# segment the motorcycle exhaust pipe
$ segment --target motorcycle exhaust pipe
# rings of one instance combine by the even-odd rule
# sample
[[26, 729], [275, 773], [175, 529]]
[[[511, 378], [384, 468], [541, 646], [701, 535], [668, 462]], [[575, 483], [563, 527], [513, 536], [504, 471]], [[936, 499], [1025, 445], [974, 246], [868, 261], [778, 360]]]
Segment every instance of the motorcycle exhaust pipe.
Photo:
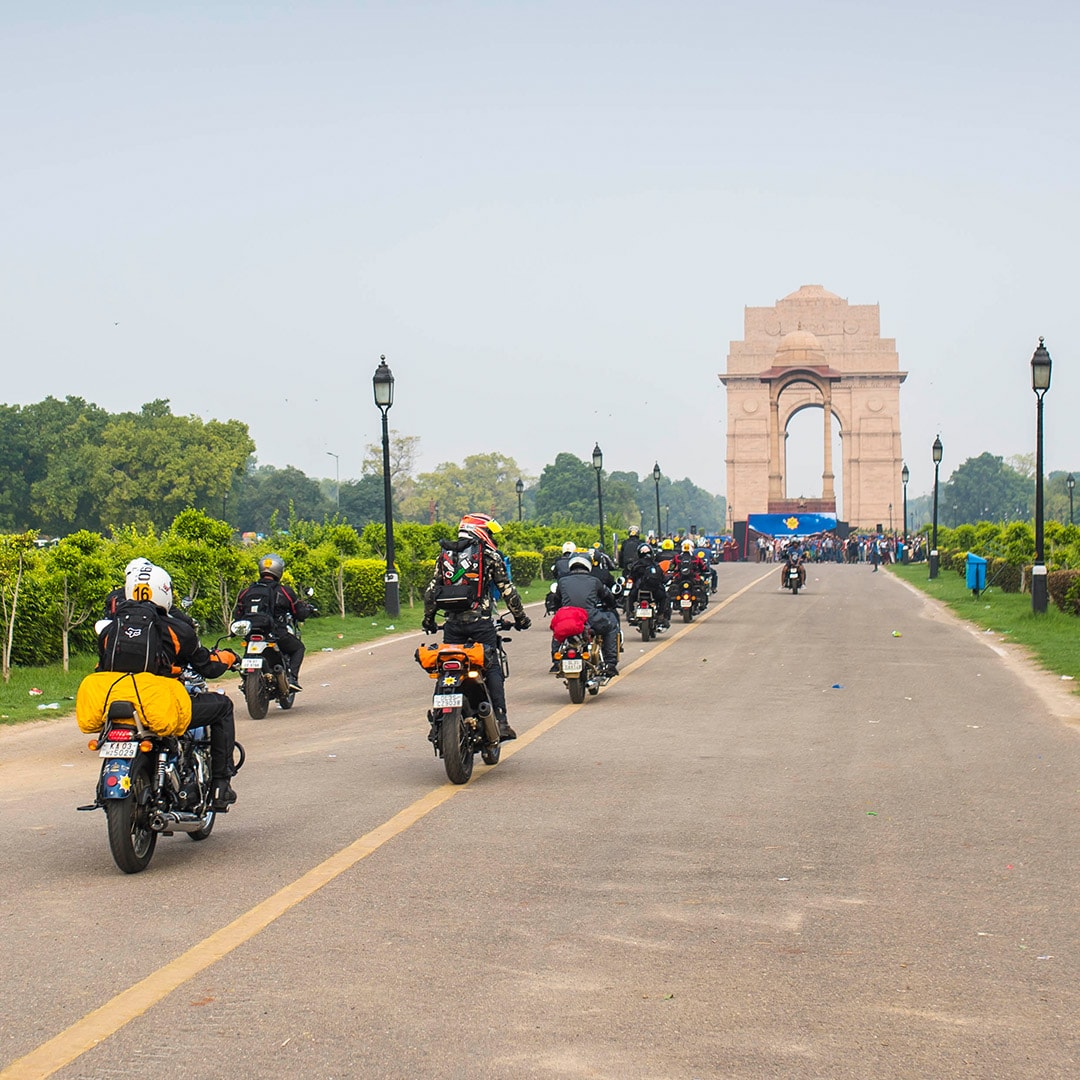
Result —
[[499, 737], [498, 724], [490, 702], [484, 701], [477, 706], [477, 714], [484, 726], [485, 733], [489, 743], [499, 743]]
[[192, 813], [184, 812], [169, 811], [156, 813], [151, 822], [151, 829], [156, 832], [179, 832], [190, 833], [201, 830], [205, 824], [205, 816], [201, 817]]

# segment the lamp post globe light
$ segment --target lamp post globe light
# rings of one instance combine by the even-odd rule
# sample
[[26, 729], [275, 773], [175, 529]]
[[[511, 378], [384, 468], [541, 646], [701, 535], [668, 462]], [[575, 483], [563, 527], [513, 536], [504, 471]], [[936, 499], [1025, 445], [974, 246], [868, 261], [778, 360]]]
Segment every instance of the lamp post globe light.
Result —
[[1036, 471], [1035, 524], [1035, 550], [1032, 571], [1032, 613], [1045, 613], [1047, 609], [1047, 573], [1044, 561], [1043, 422], [1043, 399], [1050, 386], [1052, 362], [1050, 355], [1044, 344], [1044, 339], [1040, 337], [1038, 346], [1031, 360], [1032, 387], [1037, 397]]
[[592, 454], [592, 466], [596, 472], [599, 521], [599, 533], [601, 550], [604, 550], [604, 522], [602, 498], [601, 475], [603, 463], [603, 457], [601, 449], [597, 442], [594, 446]]
[[656, 504], [656, 536], [658, 540], [661, 533], [660, 499], [659, 498], [659, 481], [662, 474], [658, 463], [655, 463], [652, 473], [654, 481]]
[[932, 448], [932, 456], [934, 464], [934, 487], [931, 549], [929, 555], [929, 578], [934, 579], [938, 577], [939, 559], [937, 544], [938, 510], [939, 490], [939, 468], [943, 454], [943, 447], [939, 434], [935, 439]]
[[385, 522], [386, 530], [386, 569], [384, 577], [385, 595], [384, 607], [387, 615], [395, 619], [400, 614], [399, 599], [399, 579], [394, 567], [394, 548], [388, 424], [388, 412], [393, 403], [394, 391], [394, 377], [382, 354], [373, 378], [374, 400], [382, 415], [382, 438]]
[[1069, 497], [1069, 521], [1070, 525], [1074, 525], [1073, 510], [1073, 492], [1075, 485], [1075, 479], [1072, 473], [1069, 473], [1066, 479], [1066, 485]]
[[517, 495], [518, 505], [518, 521], [522, 522], [522, 497], [524, 489], [523, 481], [519, 478], [515, 484], [515, 490]]
[[904, 563], [909, 562], [908, 543], [907, 539], [908, 529], [907, 496], [907, 488], [910, 477], [910, 472], [905, 462], [902, 469], [901, 476], [903, 488], [903, 550], [902, 559]]

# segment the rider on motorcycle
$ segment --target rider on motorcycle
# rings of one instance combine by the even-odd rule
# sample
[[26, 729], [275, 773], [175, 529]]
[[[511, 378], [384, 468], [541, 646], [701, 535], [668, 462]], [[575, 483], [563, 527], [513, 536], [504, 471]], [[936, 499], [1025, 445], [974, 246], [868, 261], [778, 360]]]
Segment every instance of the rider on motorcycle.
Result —
[[297, 625], [316, 613], [312, 606], [299, 598], [292, 589], [281, 581], [285, 563], [280, 555], [268, 554], [259, 560], [260, 579], [240, 592], [235, 605], [234, 618], [251, 620], [255, 629], [261, 629], [254, 620], [261, 616], [266, 620], [265, 629], [271, 629], [287, 665], [290, 691], [297, 692], [302, 690], [299, 681], [300, 668], [305, 654], [305, 648], [301, 640], [293, 631]]
[[618, 621], [615, 611], [617, 600], [612, 591], [593, 574], [592, 562], [588, 554], [578, 553], [569, 559], [569, 572], [558, 580], [555, 596], [555, 609], [570, 606], [585, 609], [588, 613], [588, 623], [592, 630], [602, 636], [602, 649], [606, 667], [605, 674], [610, 677], [618, 675]]
[[645, 587], [652, 595], [654, 603], [658, 610], [658, 627], [665, 628], [670, 627], [671, 607], [665, 584], [665, 576], [650, 545], [643, 542], [638, 549], [638, 557], [630, 571], [631, 585], [628, 600], [628, 610], [631, 614], [636, 608], [639, 591]]
[[[162, 655], [157, 658], [158, 669], [151, 674], [176, 675], [188, 666], [208, 679], [218, 677], [234, 666], [237, 660], [236, 654], [228, 650], [210, 651], [202, 645], [190, 617], [176, 618], [178, 612], [172, 612], [172, 582], [166, 571], [146, 560], [142, 560], [126, 578], [124, 603], [117, 606], [116, 616], [121, 618], [126, 605], [149, 608], [154, 614], [161, 640]], [[230, 784], [233, 768], [235, 724], [232, 700], [224, 694], [205, 693], [192, 695], [190, 727], [210, 727], [214, 811], [226, 812], [237, 796]], [[115, 624], [111, 620], [98, 637], [99, 670], [112, 670], [114, 652], [105, 646]]]
[[783, 550], [783, 562], [781, 572], [781, 582], [783, 587], [787, 586], [789, 569], [794, 565], [798, 570], [800, 587], [804, 586], [806, 577], [805, 568], [802, 561], [802, 553], [797, 543], [790, 543]]
[[[457, 541], [439, 541], [445, 551], [462, 550], [478, 542], [481, 548], [481, 579], [478, 590], [479, 598], [476, 606], [467, 610], [447, 612], [443, 630], [443, 643], [448, 644], [466, 644], [479, 643], [484, 646], [486, 680], [499, 729], [500, 738], [504, 740], [516, 739], [516, 733], [508, 724], [504, 681], [499, 652], [499, 633], [492, 616], [495, 599], [492, 588], [496, 587], [514, 617], [516, 630], [527, 630], [532, 623], [510, 578], [498, 548], [497, 536], [502, 530], [498, 522], [489, 515], [479, 513], [464, 515], [460, 521]], [[436, 614], [439, 609], [438, 594], [441, 583], [437, 562], [436, 572], [425, 590], [422, 629], [428, 633], [436, 632]]]
[[618, 566], [624, 576], [628, 576], [631, 567], [638, 557], [638, 549], [642, 542], [640, 538], [640, 526], [629, 526], [627, 538], [620, 545], [618, 557]]

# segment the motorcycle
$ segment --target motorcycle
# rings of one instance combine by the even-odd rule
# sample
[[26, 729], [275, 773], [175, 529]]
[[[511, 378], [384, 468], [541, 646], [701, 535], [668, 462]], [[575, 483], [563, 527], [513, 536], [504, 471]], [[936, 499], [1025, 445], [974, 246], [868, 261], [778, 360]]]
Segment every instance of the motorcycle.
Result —
[[680, 575], [671, 585], [671, 598], [673, 606], [680, 610], [684, 622], [688, 623], [707, 606], [708, 599], [703, 582], [688, 574]]
[[[276, 700], [281, 709], [291, 709], [295, 700], [295, 691], [290, 689], [285, 657], [281, 652], [270, 620], [264, 616], [257, 618], [250, 617], [234, 621], [230, 628], [231, 636], [244, 638], [245, 646], [240, 662], [241, 687], [250, 717], [257, 720], [265, 718], [271, 701]], [[299, 636], [297, 627], [290, 625], [288, 631]]]
[[639, 630], [643, 641], [648, 641], [656, 637], [658, 612], [651, 591], [643, 587], [639, 590], [635, 603], [631, 605], [628, 614], [628, 622]]
[[557, 668], [554, 674], [567, 685], [571, 702], [575, 704], [583, 703], [587, 692], [594, 697], [608, 680], [599, 636], [594, 634], [587, 622], [587, 613], [584, 609], [567, 607], [558, 610], [565, 615], [552, 621], [552, 632], [559, 643], [552, 654]]
[[[150, 864], [159, 837], [183, 832], [193, 841], [203, 841], [211, 834], [217, 815], [212, 806], [211, 744], [209, 727], [190, 728], [179, 735], [157, 735], [144, 726], [139, 702], [120, 698], [110, 702], [101, 731], [87, 745], [103, 760], [94, 803], [78, 807], [79, 811], [105, 810], [109, 845], [116, 866], [128, 875], [140, 872]], [[235, 772], [243, 766], [245, 755], [242, 745], [236, 742]]]
[[805, 580], [805, 573], [800, 562], [796, 560], [786, 563], [783, 570], [783, 587], [791, 590], [793, 595], [797, 595]]
[[[455, 784], [466, 784], [472, 775], [474, 757], [478, 752], [486, 765], [496, 765], [500, 757], [500, 739], [497, 720], [486, 681], [484, 646], [478, 643], [466, 645], [436, 643], [422, 644], [414, 654], [417, 661], [435, 681], [431, 707], [426, 715], [430, 725], [428, 736], [437, 756], [442, 758], [448, 779]], [[498, 659], [505, 679], [509, 673], [507, 658], [502, 644], [511, 638], [499, 636]], [[500, 618], [496, 623], [497, 630], [512, 629], [512, 623]]]

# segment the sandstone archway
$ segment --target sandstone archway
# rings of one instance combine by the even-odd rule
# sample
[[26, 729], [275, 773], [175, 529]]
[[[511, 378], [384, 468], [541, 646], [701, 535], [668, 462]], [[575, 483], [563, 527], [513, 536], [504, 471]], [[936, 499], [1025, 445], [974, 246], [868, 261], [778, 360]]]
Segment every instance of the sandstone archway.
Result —
[[[894, 339], [881, 339], [879, 305], [855, 305], [817, 285], [807, 285], [778, 301], [774, 307], [745, 308], [744, 340], [731, 342], [726, 371], [718, 376], [727, 390], [727, 498], [734, 517], [744, 521], [749, 514], [836, 513], [831, 418], [835, 416], [841, 434], [844, 518], [855, 528], [870, 528], [889, 519], [889, 505], [900, 505], [902, 456], [899, 417], [899, 388], [908, 375], [900, 370]], [[821, 497], [801, 500], [786, 498], [784, 436], [791, 417], [807, 407], [822, 410], [824, 459]]]

